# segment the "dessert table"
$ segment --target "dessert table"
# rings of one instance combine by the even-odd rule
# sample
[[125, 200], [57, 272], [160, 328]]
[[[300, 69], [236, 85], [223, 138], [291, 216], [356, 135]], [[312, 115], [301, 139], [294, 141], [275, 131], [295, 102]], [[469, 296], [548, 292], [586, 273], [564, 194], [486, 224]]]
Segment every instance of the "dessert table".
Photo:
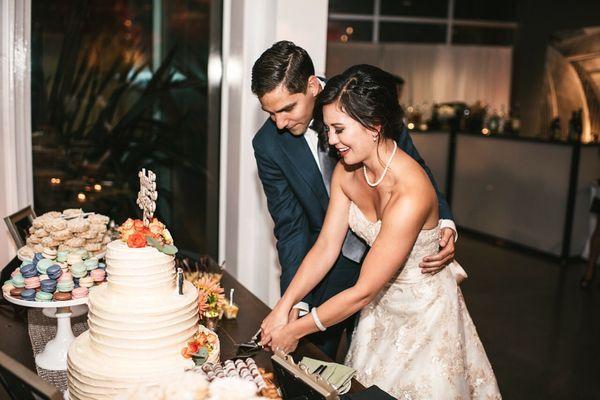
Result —
[[[267, 316], [270, 311], [269, 307], [255, 296], [232, 276], [225, 271], [221, 282], [226, 291], [234, 287], [236, 296], [236, 302], [240, 307], [238, 318], [234, 320], [221, 320], [217, 331], [221, 345], [221, 360], [226, 360], [235, 356], [238, 343], [247, 342], [257, 331], [263, 318]], [[0, 350], [28, 368], [35, 372], [35, 363], [27, 327], [27, 309], [10, 303], [2, 298], [0, 305]], [[332, 361], [314, 345], [307, 340], [303, 340], [293, 355], [296, 361], [305, 356], [326, 361]], [[271, 353], [261, 351], [253, 357], [259, 366], [272, 372], [272, 367], [270, 357]], [[16, 257], [2, 271], [0, 281], [4, 281], [10, 278], [10, 274], [20, 263]], [[359, 382], [353, 379], [350, 394], [365, 389]]]

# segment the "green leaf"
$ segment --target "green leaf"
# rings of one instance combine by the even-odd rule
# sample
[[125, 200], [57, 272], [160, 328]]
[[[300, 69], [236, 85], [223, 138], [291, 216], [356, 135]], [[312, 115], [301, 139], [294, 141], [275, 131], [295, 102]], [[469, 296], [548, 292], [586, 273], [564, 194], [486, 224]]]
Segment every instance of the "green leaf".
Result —
[[205, 348], [201, 348], [196, 354], [192, 355], [192, 359], [197, 367], [202, 365], [207, 361], [208, 357], [208, 352]]
[[154, 247], [158, 250], [162, 252], [163, 252], [163, 247], [162, 243], [158, 240], [150, 236], [146, 236], [147, 241], [150, 246]]
[[161, 251], [166, 254], [169, 255], [175, 255], [178, 251], [177, 247], [173, 246], [175, 245], [171, 245], [165, 244], [167, 245], [163, 245]]

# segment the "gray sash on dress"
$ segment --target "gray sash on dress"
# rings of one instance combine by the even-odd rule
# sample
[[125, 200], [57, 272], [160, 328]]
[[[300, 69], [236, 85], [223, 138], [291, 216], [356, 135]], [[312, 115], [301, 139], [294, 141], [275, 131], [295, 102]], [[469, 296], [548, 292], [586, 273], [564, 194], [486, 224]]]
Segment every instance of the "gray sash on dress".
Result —
[[[343, 244], [342, 253], [345, 257], [358, 263], [360, 263], [367, 248], [364, 242], [360, 239], [349, 229]], [[329, 155], [327, 150], [323, 150], [321, 145], [317, 145], [319, 162], [323, 179], [328, 195], [330, 195], [331, 177], [337, 161], [333, 156]]]

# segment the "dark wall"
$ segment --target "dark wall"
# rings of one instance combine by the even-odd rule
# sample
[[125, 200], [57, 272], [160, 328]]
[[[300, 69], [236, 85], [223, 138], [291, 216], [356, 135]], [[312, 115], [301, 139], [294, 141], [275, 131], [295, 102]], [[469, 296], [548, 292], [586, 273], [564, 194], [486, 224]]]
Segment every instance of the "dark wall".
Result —
[[525, 135], [534, 136], [540, 133], [535, 131], [539, 125], [542, 114], [540, 109], [546, 50], [549, 38], [552, 33], [559, 30], [596, 26], [600, 26], [600, 0], [573, 0], [569, 1], [549, 0], [522, 0], [517, 3], [517, 17], [519, 28], [515, 44], [513, 57], [512, 102], [513, 110], [517, 104], [520, 111], [522, 123], [522, 131]]

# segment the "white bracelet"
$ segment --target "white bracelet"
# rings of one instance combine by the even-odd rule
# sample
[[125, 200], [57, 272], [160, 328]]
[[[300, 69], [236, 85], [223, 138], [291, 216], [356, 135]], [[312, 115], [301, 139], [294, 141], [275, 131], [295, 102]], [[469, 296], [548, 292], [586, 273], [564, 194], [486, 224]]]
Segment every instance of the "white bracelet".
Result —
[[326, 328], [321, 322], [318, 316], [316, 307], [314, 307], [313, 309], [312, 307], [311, 314], [313, 319], [316, 325], [320, 331], [325, 331], [326, 329]]

